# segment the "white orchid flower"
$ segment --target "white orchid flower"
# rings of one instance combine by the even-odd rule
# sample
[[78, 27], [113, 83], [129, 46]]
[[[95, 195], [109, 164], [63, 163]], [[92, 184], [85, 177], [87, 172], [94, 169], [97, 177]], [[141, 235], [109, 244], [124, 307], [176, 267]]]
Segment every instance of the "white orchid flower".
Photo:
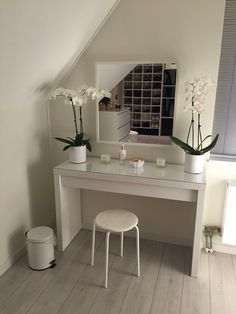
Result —
[[[55, 138], [59, 141], [68, 144], [62, 150], [66, 150], [71, 147], [77, 146], [81, 146], [86, 145], [87, 149], [91, 152], [91, 146], [88, 139], [84, 140], [84, 134], [82, 116], [82, 107], [87, 101], [90, 96], [93, 100], [102, 97], [110, 97], [111, 95], [109, 91], [104, 90], [100, 91], [94, 87], [88, 87], [87, 85], [83, 85], [78, 91], [75, 91], [70, 89], [66, 89], [62, 87], [57, 88], [53, 93], [50, 98], [52, 99], [56, 99], [56, 97], [63, 97], [64, 102], [71, 105], [74, 119], [75, 135], [74, 139], [70, 138]], [[77, 111], [75, 107], [80, 107]], [[78, 119], [76, 118], [78, 114]]]
[[87, 103], [87, 99], [88, 100], [86, 96], [75, 96], [74, 98], [73, 96], [72, 102], [74, 106], [76, 106], [80, 107], [84, 104]]
[[95, 92], [96, 92], [96, 88], [89, 86], [91, 87], [87, 88], [86, 93], [89, 97], [90, 96]]
[[87, 96], [87, 94], [88, 86], [86, 85], [84, 85], [78, 89], [78, 94], [81, 96]]
[[65, 89], [61, 88], [57, 88], [53, 93], [51, 97], [51, 99], [56, 99], [57, 96], [63, 96], [63, 90]]
[[[186, 144], [181, 140], [173, 136], [171, 138], [172, 141], [180, 147], [186, 152], [193, 155], [199, 155], [204, 154], [209, 151], [214, 147], [218, 139], [219, 134], [217, 134], [211, 143], [207, 146], [203, 145], [204, 139], [211, 136], [204, 137], [202, 136], [201, 125], [201, 115], [204, 110], [204, 105], [206, 97], [209, 87], [213, 85], [213, 81], [204, 77], [194, 78], [194, 81], [189, 81], [185, 83], [185, 90], [187, 94], [185, 98], [185, 102], [184, 111], [191, 111], [191, 118], [187, 136], [186, 143], [192, 148], [186, 150]], [[197, 120], [196, 120], [195, 114], [197, 114]]]
[[185, 102], [184, 111], [190, 110], [191, 111], [200, 114], [204, 111], [204, 107], [205, 97], [208, 91], [209, 87], [213, 85], [213, 81], [210, 79], [204, 77], [200, 77], [198, 78], [194, 78], [194, 80], [187, 81], [185, 84], [185, 91], [187, 95], [185, 99]]
[[[68, 100], [68, 101], [72, 99], [72, 98], [76, 96], [76, 92], [75, 91], [70, 89], [66, 89], [62, 87], [59, 88], [57, 88], [52, 95], [51, 98], [54, 99], [58, 96], [66, 97], [64, 98]], [[66, 103], [68, 103], [67, 100]]]
[[99, 91], [95, 89], [91, 95], [92, 99], [95, 100], [100, 98], [100, 92]]
[[110, 98], [111, 96], [111, 95], [110, 91], [106, 90], [101, 90], [100, 93], [101, 96], [104, 97]]
[[63, 98], [64, 104], [69, 105], [71, 105], [71, 101], [73, 101], [69, 98], [65, 97]]

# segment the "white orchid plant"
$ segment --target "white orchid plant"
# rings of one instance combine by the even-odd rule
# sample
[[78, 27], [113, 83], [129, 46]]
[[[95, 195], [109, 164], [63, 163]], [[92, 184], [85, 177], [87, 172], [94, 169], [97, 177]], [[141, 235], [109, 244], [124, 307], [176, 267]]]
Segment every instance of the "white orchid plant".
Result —
[[[99, 90], [94, 87], [83, 86], [76, 91], [70, 89], [66, 89], [62, 87], [56, 89], [50, 99], [55, 99], [58, 97], [63, 97], [65, 103], [71, 105], [72, 110], [73, 114], [73, 118], [75, 129], [75, 138], [68, 137], [64, 138], [59, 137], [55, 137], [55, 139], [66, 144], [63, 149], [64, 152], [71, 147], [77, 146], [81, 146], [86, 145], [87, 150], [91, 151], [91, 147], [90, 142], [88, 138], [83, 138], [85, 137], [83, 127], [82, 110], [82, 106], [87, 103], [90, 96], [92, 100], [100, 100], [104, 97], [110, 98], [111, 96], [110, 92], [106, 90]], [[78, 114], [78, 119], [77, 117]]]
[[[202, 155], [209, 151], [216, 145], [219, 135], [217, 134], [210, 144], [204, 147], [203, 145], [205, 141], [212, 137], [208, 135], [204, 138], [202, 137], [201, 126], [201, 115], [204, 110], [204, 103], [209, 89], [213, 84], [212, 80], [203, 77], [199, 77], [185, 83], [187, 96], [186, 97], [186, 104], [183, 111], [191, 111], [191, 120], [187, 136], [186, 143], [176, 137], [172, 136], [170, 137], [173, 143], [174, 143], [183, 149], [186, 153], [194, 155]], [[197, 122], [195, 119], [197, 115]]]

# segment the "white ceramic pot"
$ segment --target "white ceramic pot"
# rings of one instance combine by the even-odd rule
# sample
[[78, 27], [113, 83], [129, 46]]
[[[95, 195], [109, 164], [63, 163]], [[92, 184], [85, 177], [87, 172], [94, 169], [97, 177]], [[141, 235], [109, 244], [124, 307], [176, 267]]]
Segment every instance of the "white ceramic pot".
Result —
[[84, 146], [78, 146], [70, 147], [69, 152], [69, 161], [72, 163], [82, 163], [86, 162], [86, 145], [82, 145]]
[[187, 154], [186, 152], [185, 157], [185, 169], [184, 167], [185, 172], [196, 174], [202, 173], [204, 172], [205, 164], [205, 155], [195, 155]]

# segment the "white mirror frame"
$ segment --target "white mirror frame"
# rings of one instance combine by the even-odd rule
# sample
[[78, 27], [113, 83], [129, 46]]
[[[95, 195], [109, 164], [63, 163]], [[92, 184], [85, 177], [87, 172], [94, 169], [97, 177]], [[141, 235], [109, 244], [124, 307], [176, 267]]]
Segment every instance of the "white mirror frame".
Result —
[[[172, 144], [171, 140], [168, 140], [168, 143], [162, 143], [164, 144], [158, 143], [159, 144], [148, 143], [126, 142], [108, 141], [104, 140], [100, 140], [99, 135], [99, 109], [98, 100], [96, 103], [96, 141], [99, 145], [99, 143], [104, 144], [118, 144], [125, 143], [125, 145], [134, 146], [155, 147], [168, 147], [172, 146]], [[115, 65], [124, 64], [145, 64], [162, 63], [164, 64], [173, 63], [173, 60], [171, 61], [162, 61], [158, 60], [160, 61], [117, 61], [99, 62], [95, 62], [95, 80], [96, 88], [107, 88], [104, 86], [105, 87], [100, 87], [99, 84], [99, 75], [98, 66], [101, 64], [109, 65], [110, 64], [117, 64]], [[173, 124], [173, 130], [175, 129], [176, 117], [176, 103], [177, 95], [175, 95], [174, 117]], [[178, 84], [178, 71], [177, 71], [176, 80], [176, 87]], [[167, 140], [168, 136], [164, 137], [163, 141]], [[174, 62], [177, 66], [178, 70], [178, 63]], [[161, 142], [161, 138], [160, 136], [160, 140]]]

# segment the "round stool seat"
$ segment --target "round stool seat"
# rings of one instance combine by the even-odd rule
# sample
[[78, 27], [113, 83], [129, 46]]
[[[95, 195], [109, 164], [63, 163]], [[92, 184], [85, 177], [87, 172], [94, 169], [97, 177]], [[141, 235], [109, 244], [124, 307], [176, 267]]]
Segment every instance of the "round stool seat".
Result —
[[138, 219], [136, 215], [131, 212], [125, 210], [117, 209], [113, 209], [111, 210], [107, 210], [100, 213], [96, 216], [95, 221], [96, 225], [101, 228], [108, 231], [119, 232], [124, 232], [130, 230], [135, 227], [138, 223]]

